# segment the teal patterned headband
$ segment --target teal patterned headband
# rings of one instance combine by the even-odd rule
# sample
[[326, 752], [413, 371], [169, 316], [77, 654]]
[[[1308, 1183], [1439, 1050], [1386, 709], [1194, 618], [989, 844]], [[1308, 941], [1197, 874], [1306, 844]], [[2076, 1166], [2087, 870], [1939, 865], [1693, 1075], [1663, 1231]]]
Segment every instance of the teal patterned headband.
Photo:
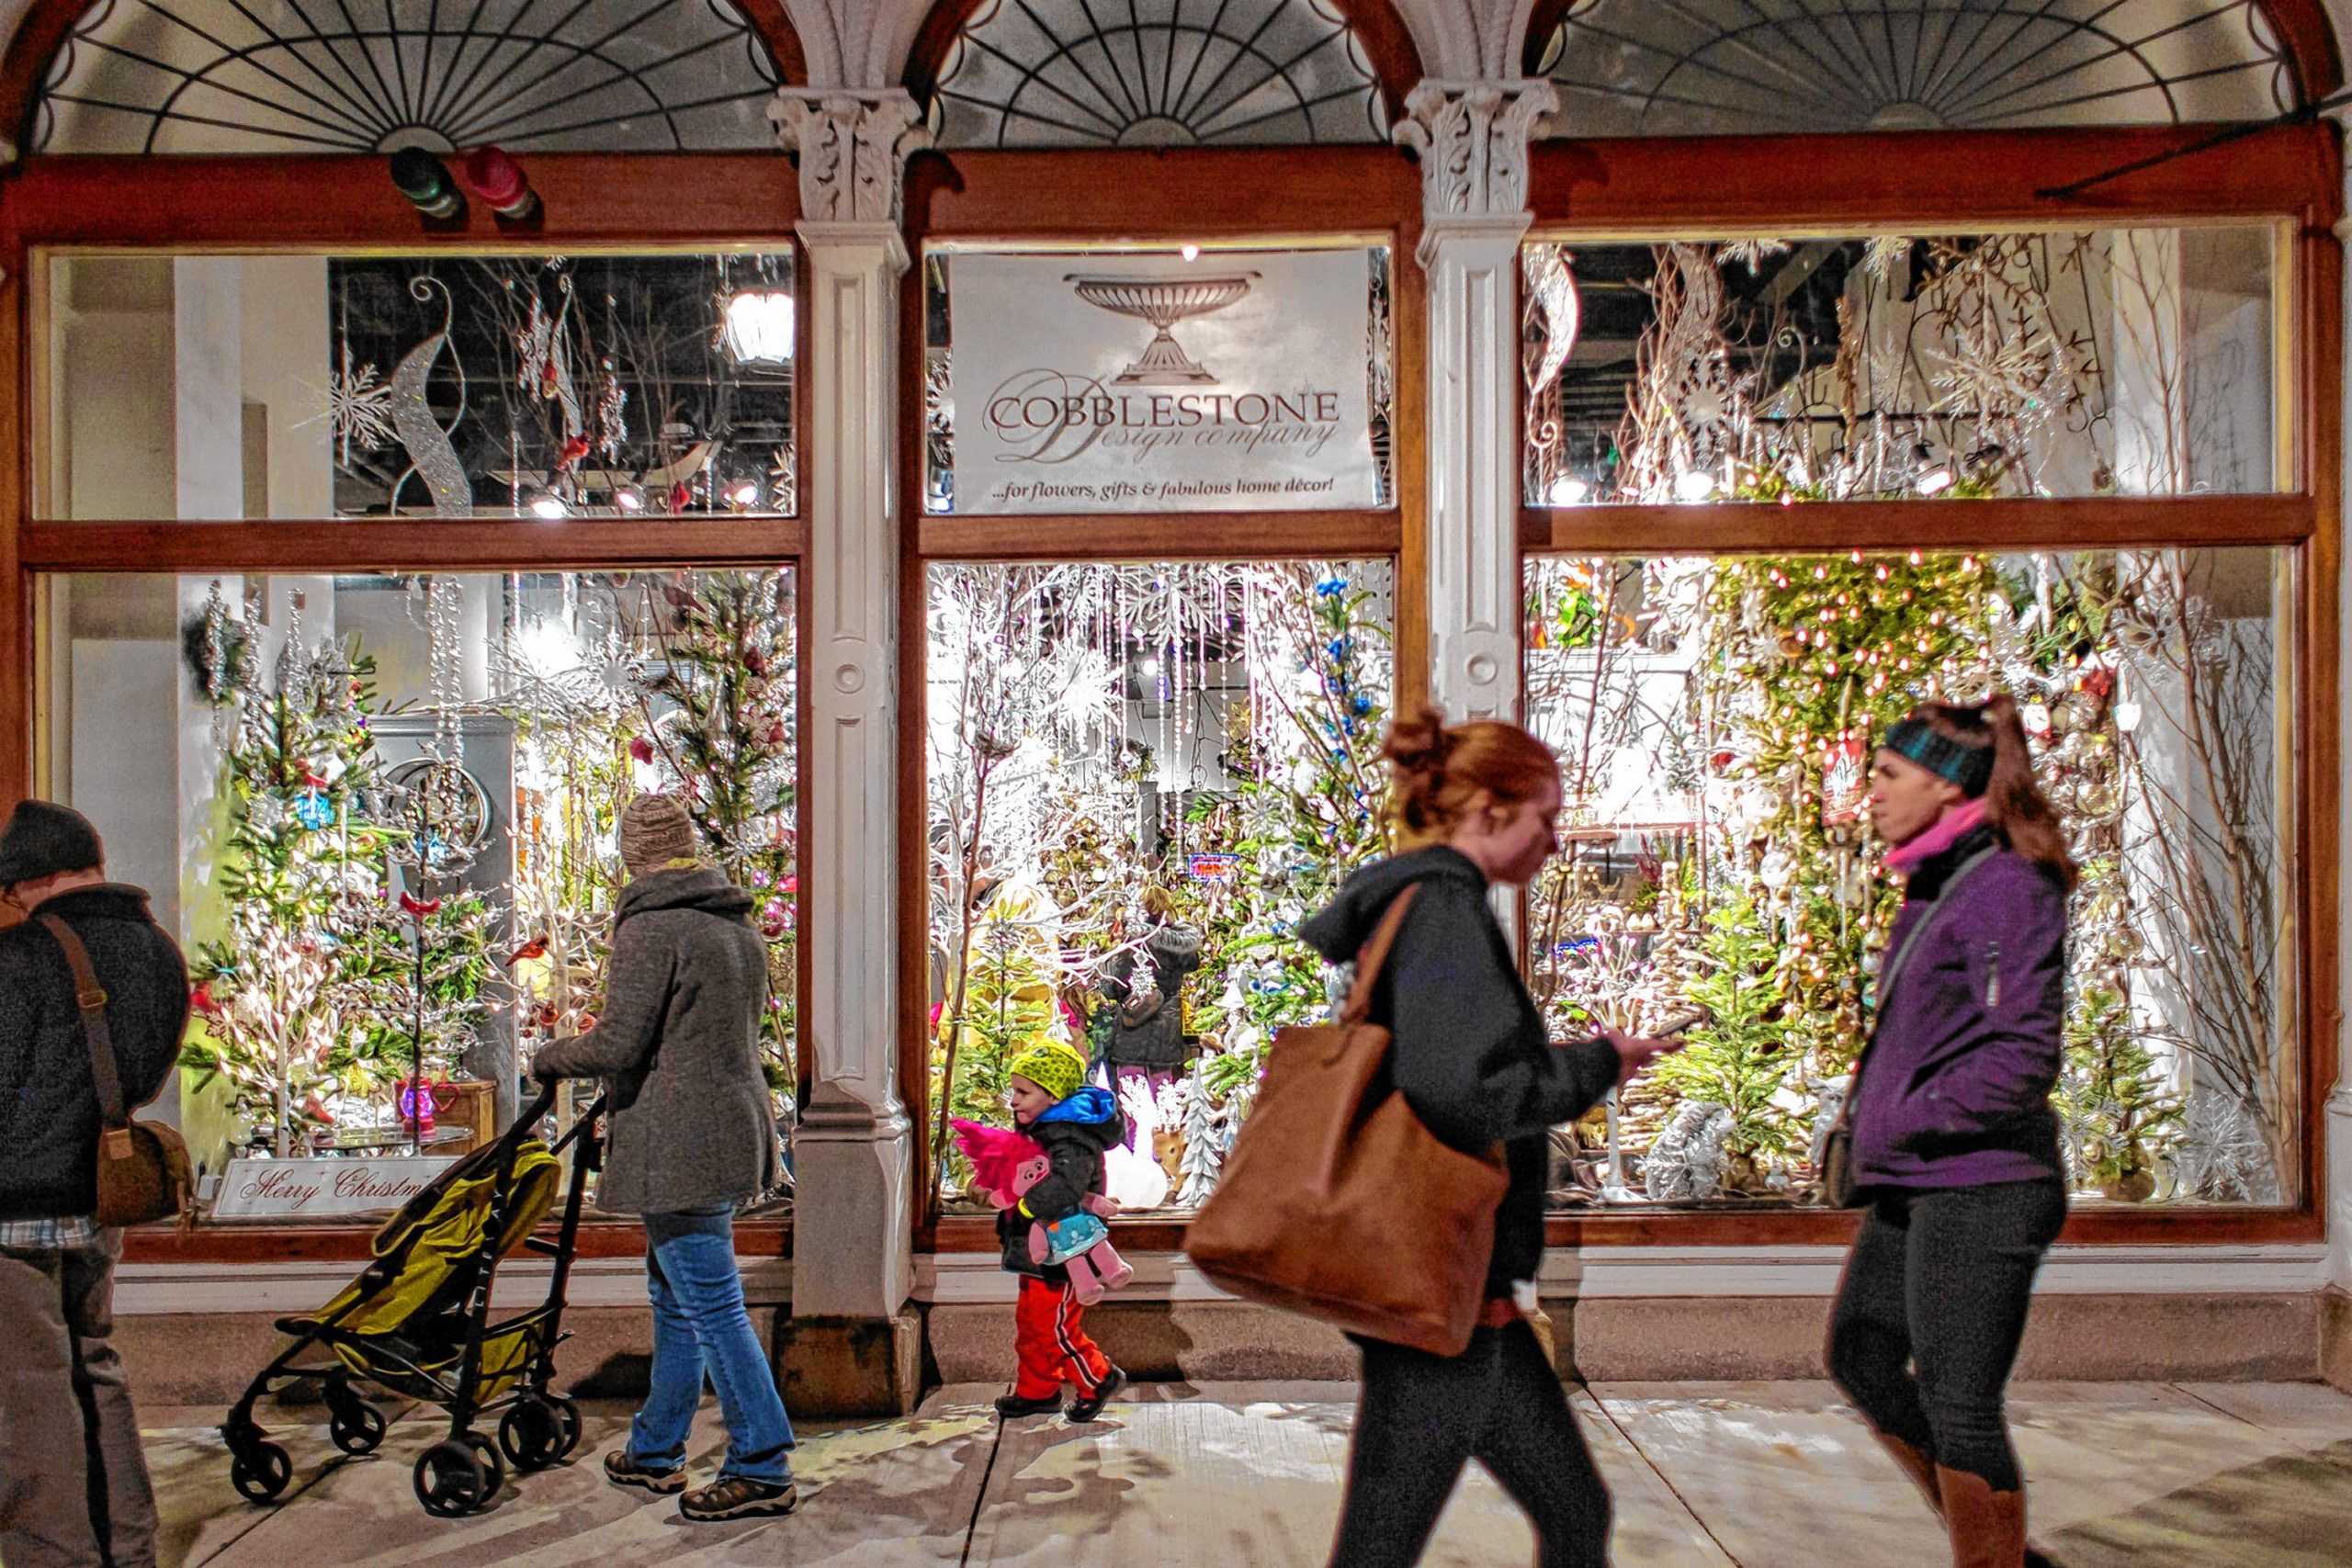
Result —
[[1995, 749], [1991, 746], [1973, 746], [1944, 737], [1925, 721], [1908, 716], [1890, 728], [1881, 744], [1959, 786], [1968, 797], [1981, 796], [1988, 786], [1994, 767]]

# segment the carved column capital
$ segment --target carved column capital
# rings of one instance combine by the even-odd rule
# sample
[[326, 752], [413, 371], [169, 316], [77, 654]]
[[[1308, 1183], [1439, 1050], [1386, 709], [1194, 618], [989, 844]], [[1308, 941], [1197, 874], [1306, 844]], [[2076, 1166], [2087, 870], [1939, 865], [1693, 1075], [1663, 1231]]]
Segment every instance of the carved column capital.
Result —
[[905, 161], [911, 153], [929, 144], [932, 137], [912, 97], [902, 89], [847, 89], [781, 88], [768, 108], [782, 144], [798, 151], [802, 222], [898, 225], [901, 218]]
[[1432, 226], [1452, 220], [1518, 216], [1527, 205], [1529, 141], [1542, 118], [1558, 110], [1557, 94], [1548, 80], [1458, 81], [1425, 79], [1406, 97], [1405, 115], [1393, 128], [1394, 140], [1419, 153], [1424, 179], [1424, 217]]

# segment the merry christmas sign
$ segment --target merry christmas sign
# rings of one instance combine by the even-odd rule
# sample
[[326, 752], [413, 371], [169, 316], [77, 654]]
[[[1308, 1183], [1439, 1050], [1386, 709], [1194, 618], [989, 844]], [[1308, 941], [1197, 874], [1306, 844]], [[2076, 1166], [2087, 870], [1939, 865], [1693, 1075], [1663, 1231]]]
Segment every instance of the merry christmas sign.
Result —
[[390, 1213], [408, 1201], [457, 1160], [455, 1156], [393, 1156], [381, 1157], [259, 1159], [232, 1158], [221, 1177], [213, 1213], [216, 1218], [300, 1218]]
[[1381, 503], [1372, 439], [1368, 361], [1373, 253], [1353, 249], [1321, 252], [1199, 252], [1193, 259], [1161, 254], [956, 254], [947, 259], [953, 325], [954, 501], [958, 514], [1294, 510], [1371, 507]]

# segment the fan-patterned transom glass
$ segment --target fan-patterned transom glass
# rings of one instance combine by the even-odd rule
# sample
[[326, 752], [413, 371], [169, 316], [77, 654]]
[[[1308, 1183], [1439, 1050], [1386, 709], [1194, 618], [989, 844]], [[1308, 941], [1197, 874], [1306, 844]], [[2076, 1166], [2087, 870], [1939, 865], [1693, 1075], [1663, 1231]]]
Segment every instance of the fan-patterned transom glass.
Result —
[[943, 145], [964, 147], [1240, 144], [1379, 141], [1386, 136], [1375, 76], [1344, 20], [1315, 0], [998, 0], [966, 25], [941, 73], [931, 110]]
[[493, 142], [514, 149], [634, 151], [773, 146], [765, 106], [778, 75], [763, 41], [725, 0], [107, 0], [85, 16], [55, 60], [38, 114], [34, 146], [53, 152], [383, 152], [413, 144], [442, 152]]
[[1539, 68], [1560, 90], [1559, 135], [1600, 136], [2159, 123], [2267, 118], [2297, 103], [2289, 62], [2253, 0], [1579, 0], [1548, 41]]

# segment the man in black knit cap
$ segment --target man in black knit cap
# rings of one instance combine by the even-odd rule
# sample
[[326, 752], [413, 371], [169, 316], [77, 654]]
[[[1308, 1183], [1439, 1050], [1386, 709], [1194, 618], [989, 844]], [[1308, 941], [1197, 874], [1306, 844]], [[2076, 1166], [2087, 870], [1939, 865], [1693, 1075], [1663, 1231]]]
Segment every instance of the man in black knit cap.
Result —
[[[90, 1053], [69, 964], [55, 936], [28, 918], [0, 932], [0, 1561], [14, 1568], [153, 1568], [156, 1511], [124, 1369], [110, 1343], [112, 1287], [121, 1233], [94, 1221], [100, 1115]], [[144, 890], [107, 882], [99, 836], [80, 813], [43, 801], [19, 803], [0, 835], [0, 900], [20, 914], [61, 917], [84, 944], [101, 988], [127, 1104], [142, 1105], [159, 1094], [176, 1061], [188, 1009], [188, 978], [178, 946], [153, 919]]]

